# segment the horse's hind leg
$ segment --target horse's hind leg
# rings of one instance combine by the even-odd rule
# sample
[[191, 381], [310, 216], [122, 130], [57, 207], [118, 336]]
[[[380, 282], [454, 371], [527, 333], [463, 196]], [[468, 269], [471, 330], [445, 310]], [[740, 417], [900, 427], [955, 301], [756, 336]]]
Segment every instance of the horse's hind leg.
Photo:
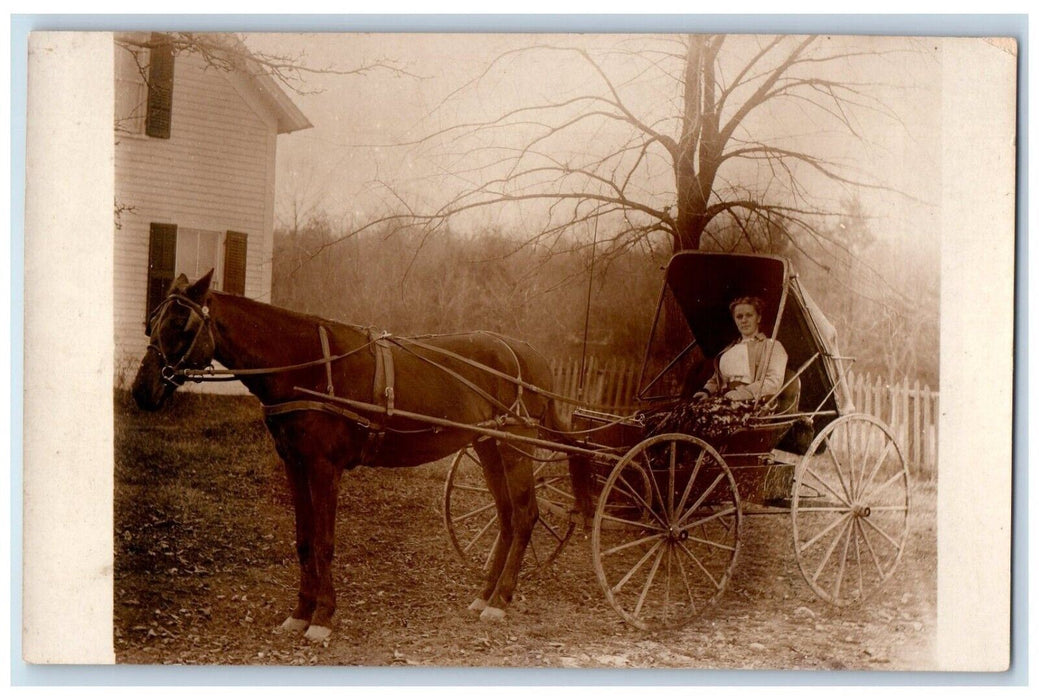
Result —
[[469, 609], [479, 612], [484, 610], [496, 587], [504, 565], [512, 539], [512, 525], [511, 506], [500, 453], [496, 444], [490, 438], [477, 441], [473, 445], [483, 469], [485, 481], [495, 503], [498, 518], [499, 532], [492, 550], [486, 571], [485, 583], [478, 598], [473, 601]]
[[494, 445], [504, 480], [509, 506], [511, 536], [503, 565], [493, 591], [487, 601], [487, 607], [481, 614], [481, 619], [499, 619], [504, 616], [504, 609], [511, 602], [524, 556], [538, 517], [538, 510], [535, 493], [532, 466], [530, 460], [515, 450], [502, 449]]

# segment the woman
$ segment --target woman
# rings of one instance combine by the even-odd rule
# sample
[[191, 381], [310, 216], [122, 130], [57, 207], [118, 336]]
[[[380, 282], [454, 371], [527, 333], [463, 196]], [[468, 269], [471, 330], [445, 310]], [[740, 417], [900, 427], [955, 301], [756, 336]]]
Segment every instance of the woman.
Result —
[[779, 392], [782, 387], [787, 361], [787, 353], [780, 343], [766, 337], [760, 330], [763, 302], [759, 297], [745, 296], [731, 301], [729, 308], [741, 337], [722, 351], [715, 363], [715, 373], [702, 390], [694, 395], [694, 400], [700, 400], [721, 393], [727, 398], [740, 401], [753, 401], [769, 398]]
[[676, 431], [709, 439], [718, 439], [746, 426], [760, 404], [772, 397], [782, 388], [788, 355], [780, 342], [767, 338], [759, 329], [764, 306], [761, 299], [746, 295], [733, 300], [728, 307], [741, 336], [721, 352], [715, 362], [715, 371], [702, 390], [695, 393], [692, 402], [680, 404], [671, 410], [648, 417], [647, 424], [650, 435]]

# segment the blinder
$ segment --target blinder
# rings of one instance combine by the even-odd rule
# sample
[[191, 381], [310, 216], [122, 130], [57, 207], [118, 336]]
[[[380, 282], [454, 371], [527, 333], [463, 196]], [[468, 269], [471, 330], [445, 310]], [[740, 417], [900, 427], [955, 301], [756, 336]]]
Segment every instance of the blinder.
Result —
[[[157, 353], [162, 364], [160, 372], [162, 381], [175, 387], [181, 386], [188, 377], [186, 369], [200, 369], [209, 365], [215, 344], [210, 324], [211, 320], [206, 306], [201, 305], [181, 294], [172, 294], [162, 301], [151, 314], [146, 325], [146, 331], [149, 336], [159, 327], [166, 313], [173, 304], [187, 309], [191, 314], [183, 330], [187, 331], [192, 319], [197, 317], [200, 321], [187, 348], [176, 362], [172, 362], [162, 345], [161, 334], [149, 341], [148, 349]], [[207, 330], [209, 343], [209, 356], [200, 362], [193, 359], [193, 355], [200, 346], [199, 341], [203, 334]]]

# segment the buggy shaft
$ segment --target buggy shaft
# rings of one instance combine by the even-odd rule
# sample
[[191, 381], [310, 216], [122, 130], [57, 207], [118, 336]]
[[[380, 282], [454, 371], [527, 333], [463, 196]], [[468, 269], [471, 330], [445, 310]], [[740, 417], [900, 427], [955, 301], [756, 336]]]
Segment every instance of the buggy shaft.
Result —
[[[601, 451], [564, 443], [555, 442], [487, 427], [483, 424], [466, 424], [422, 414], [394, 408], [392, 415], [436, 426], [464, 430], [507, 441], [519, 442], [556, 451], [579, 454], [600, 458], [609, 457], [619, 460], [620, 456], [607, 454]], [[295, 390], [321, 400], [340, 404], [360, 410], [389, 416], [391, 413], [383, 406], [330, 395], [301, 387], [294, 387]], [[489, 423], [500, 424], [497, 420], [492, 419]]]

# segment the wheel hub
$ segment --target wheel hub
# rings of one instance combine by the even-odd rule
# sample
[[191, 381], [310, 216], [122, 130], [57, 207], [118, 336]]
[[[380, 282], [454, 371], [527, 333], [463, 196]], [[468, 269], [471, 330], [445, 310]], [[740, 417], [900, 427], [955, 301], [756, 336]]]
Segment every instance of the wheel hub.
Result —
[[669, 525], [667, 536], [670, 541], [686, 541], [689, 537], [688, 530], [680, 529], [673, 525]]
[[862, 518], [866, 518], [871, 515], [871, 511], [869, 506], [864, 504], [855, 504], [852, 508], [852, 513], [857, 517]]

